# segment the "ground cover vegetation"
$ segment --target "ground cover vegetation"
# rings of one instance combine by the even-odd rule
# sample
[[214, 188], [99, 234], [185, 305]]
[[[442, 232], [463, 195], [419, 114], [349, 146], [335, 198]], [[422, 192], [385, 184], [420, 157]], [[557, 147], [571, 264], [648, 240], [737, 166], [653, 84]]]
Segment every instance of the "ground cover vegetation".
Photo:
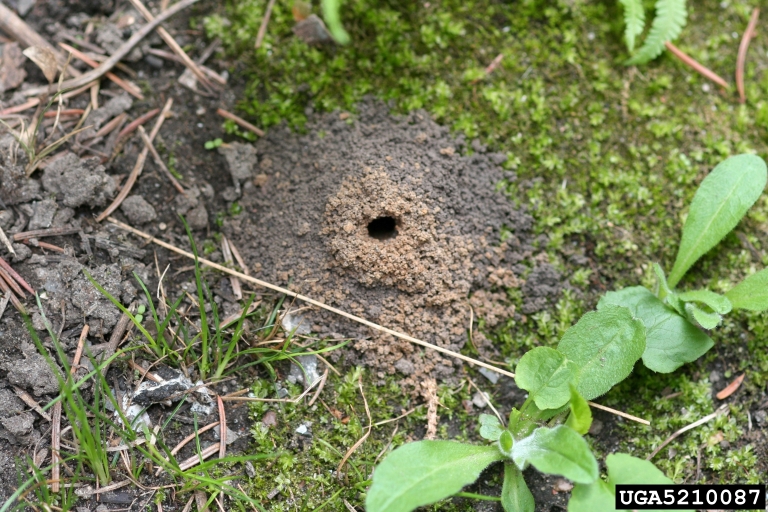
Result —
[[[615, 5], [562, 2], [552, 5], [529, 0], [511, 5], [480, 2], [420, 6], [350, 2], [340, 12], [352, 43], [332, 50], [310, 47], [289, 35], [293, 20], [288, 7], [276, 5], [268, 34], [259, 50], [250, 46], [266, 6], [260, 2], [233, 3], [201, 21], [211, 35], [221, 37], [232, 54], [251, 59], [244, 69], [253, 79], [240, 108], [266, 126], [284, 121], [301, 130], [307, 109], [349, 110], [368, 93], [391, 101], [399, 112], [425, 107], [435, 118], [508, 154], [507, 166], [518, 172], [518, 181], [501, 184], [512, 200], [528, 206], [535, 215], [548, 257], [571, 278], [572, 289], [564, 294], [556, 309], [513, 321], [491, 334], [512, 367], [528, 348], [551, 345], [608, 290], [639, 284], [653, 291], [658, 280], [652, 262], [672, 262], [686, 206], [703, 174], [735, 152], [765, 152], [766, 107], [759, 94], [767, 88], [763, 70], [747, 67], [748, 104], [738, 107], [731, 96], [715, 94], [710, 84], [666, 56], [636, 71], [622, 66], [628, 57], [622, 48], [624, 10]], [[713, 388], [745, 371], [744, 391], [758, 394], [765, 385], [764, 314], [741, 310], [723, 318], [721, 328], [709, 334], [719, 348], [663, 379], [642, 367], [603, 398], [606, 403], [651, 419], [653, 430], [628, 422], [618, 422], [619, 449], [643, 457], [675, 430], [714, 411]], [[720, 415], [696, 431], [672, 441], [668, 449], [678, 457], [656, 457], [655, 463], [674, 481], [757, 481], [761, 466], [751, 442], [738, 442], [747, 432], [749, 401], [730, 405], [730, 415]], [[726, 238], [720, 250], [706, 254], [682, 281], [688, 288], [708, 288], [722, 295], [765, 263], [765, 257], [755, 260], [749, 247], [763, 247], [765, 197], [760, 199], [737, 230]], [[736, 36], [746, 25], [750, 6], [741, 3], [688, 5], [687, 28], [678, 42], [687, 53], [724, 73], [734, 68]], [[452, 439], [478, 439], [476, 420], [454, 405], [470, 397], [466, 387], [440, 392], [441, 400], [451, 395], [443, 414]], [[351, 460], [365, 461], [367, 447], [386, 447], [389, 441], [372, 435]], [[488, 75], [484, 65], [503, 53], [502, 64]], [[439, 510], [464, 509], [460, 499], [437, 506]], [[302, 471], [285, 471], [285, 478], [303, 481]], [[420, 418], [418, 410], [402, 424], [407, 430]], [[366, 389], [368, 401], [384, 392]], [[391, 445], [402, 443], [401, 430], [396, 433]], [[759, 41], [752, 42], [756, 54], [765, 48]], [[605, 446], [593, 445], [600, 459]], [[691, 469], [700, 459], [702, 471]], [[513, 301], [518, 291], [507, 290]], [[741, 357], [750, 353], [750, 364]]]

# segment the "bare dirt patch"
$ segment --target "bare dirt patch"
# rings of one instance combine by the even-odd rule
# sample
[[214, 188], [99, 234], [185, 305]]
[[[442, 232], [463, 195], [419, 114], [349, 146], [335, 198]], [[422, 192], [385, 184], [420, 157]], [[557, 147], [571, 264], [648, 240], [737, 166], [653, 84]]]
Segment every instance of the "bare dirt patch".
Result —
[[[481, 145], [451, 136], [448, 129], [435, 124], [424, 111], [396, 118], [382, 102], [360, 104], [356, 116], [338, 112], [313, 118], [304, 136], [283, 128], [274, 129], [255, 144], [256, 155], [234, 148], [224, 148], [231, 168], [243, 214], [225, 222], [224, 232], [233, 240], [256, 275], [391, 328], [402, 331], [451, 350], [460, 350], [466, 342], [472, 307], [476, 316], [485, 317], [488, 328], [517, 313], [503, 290], [522, 286], [524, 314], [546, 307], [560, 293], [559, 276], [551, 266], [535, 258], [531, 217], [494, 189], [502, 179], [516, 179], [513, 173], [501, 169], [506, 156], [487, 152]], [[349, 350], [333, 354], [349, 362], [379, 369], [379, 376], [398, 371], [414, 384], [427, 372], [444, 379], [454, 373], [454, 362], [432, 351], [422, 352], [406, 343], [321, 311], [304, 311], [302, 320], [315, 333], [355, 339]], [[251, 165], [251, 177], [239, 186], [243, 161], [233, 155], [242, 155]], [[475, 344], [485, 344], [483, 336], [475, 336]]]

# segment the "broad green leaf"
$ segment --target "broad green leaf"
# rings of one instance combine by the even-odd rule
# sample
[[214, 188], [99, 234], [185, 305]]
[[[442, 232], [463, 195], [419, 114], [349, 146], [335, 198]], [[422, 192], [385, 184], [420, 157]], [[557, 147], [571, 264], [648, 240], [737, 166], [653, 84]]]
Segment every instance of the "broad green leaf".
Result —
[[644, 287], [636, 286], [605, 294], [598, 303], [598, 310], [609, 304], [619, 305], [629, 308], [633, 315], [644, 323], [646, 330], [646, 347], [642, 357], [644, 365], [655, 372], [670, 373], [686, 363], [696, 360], [707, 352], [715, 343], [697, 327], [665, 305], [654, 295]]
[[702, 290], [698, 290], [683, 292], [678, 295], [679, 299], [687, 303], [690, 302], [698, 302], [704, 304], [713, 310], [713, 311], [722, 315], [729, 313], [732, 309], [732, 305], [729, 299], [725, 296], [716, 293], [709, 290], [704, 289]]
[[497, 441], [504, 430], [504, 428], [501, 424], [496, 416], [485, 414], [481, 414], [479, 418], [480, 428], [480, 436], [489, 441]]
[[642, 356], [645, 349], [645, 328], [642, 322], [634, 318], [628, 308], [614, 305], [606, 305], [599, 310], [587, 313], [573, 326], [566, 331], [558, 346], [558, 350], [576, 364], [576, 374], [573, 380], [579, 393], [586, 399], [590, 400], [605, 393], [630, 374], [636, 361]]
[[534, 512], [535, 508], [535, 504], [533, 496], [526, 484], [522, 474], [518, 467], [513, 463], [505, 463], [505, 468], [503, 485], [501, 495], [501, 502], [505, 512]]
[[693, 303], [686, 303], [686, 311], [691, 319], [697, 323], [703, 328], [707, 330], [714, 329], [721, 322], [722, 318], [718, 313], [710, 312], [705, 311]]
[[593, 418], [588, 402], [581, 396], [572, 384], [570, 387], [570, 403], [569, 401], [570, 413], [565, 424], [581, 435], [585, 435], [589, 431]]
[[[568, 512], [617, 512], [615, 505], [616, 484], [669, 484], [674, 483], [650, 462], [625, 454], [610, 454], [605, 461], [608, 468], [608, 483], [598, 479], [595, 483], [589, 485], [579, 484], [575, 485], [568, 506]], [[685, 512], [694, 512], [690, 510]]]
[[515, 463], [522, 470], [528, 462], [541, 472], [551, 474], [561, 475], [575, 482], [586, 483], [594, 482], [599, 476], [598, 465], [587, 443], [578, 433], [566, 426], [560, 425], [554, 428], [541, 427], [536, 429], [531, 435], [515, 443], [512, 452], [512, 457]]
[[615, 493], [604, 480], [599, 479], [591, 484], [582, 484], [578, 483], [574, 485], [568, 505], [567, 512], [616, 512], [615, 506]]
[[457, 493], [465, 486], [475, 481], [487, 466], [505, 458], [495, 446], [476, 446], [447, 441], [421, 441], [407, 444], [395, 450], [384, 459], [374, 472], [373, 481], [366, 498], [366, 512], [408, 512], [420, 506], [435, 502]]
[[763, 311], [768, 310], [768, 269], [764, 269], [747, 277], [735, 287], [727, 292], [726, 295], [731, 302], [734, 309], [744, 309], [754, 311]]
[[738, 223], [763, 192], [768, 176], [764, 160], [756, 155], [742, 154], [727, 159], [715, 167], [702, 182], [694, 197], [682, 231], [682, 236], [675, 263], [668, 279], [669, 286], [673, 288], [696, 261], [721, 241]]
[[568, 360], [560, 351], [547, 347], [536, 347], [525, 354], [520, 360], [516, 368], [515, 381], [519, 388], [527, 390], [539, 409], [555, 409], [567, 403], [570, 395], [568, 386], [574, 376], [575, 364]]

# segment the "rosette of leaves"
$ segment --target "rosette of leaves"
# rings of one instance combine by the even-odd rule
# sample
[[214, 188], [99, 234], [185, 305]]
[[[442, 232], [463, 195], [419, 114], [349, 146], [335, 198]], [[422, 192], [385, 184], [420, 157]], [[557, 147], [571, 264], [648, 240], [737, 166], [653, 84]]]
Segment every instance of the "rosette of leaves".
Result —
[[[478, 446], [449, 441], [420, 441], [401, 446], [388, 455], [376, 469], [366, 500], [366, 511], [371, 512], [406, 512], [452, 496], [474, 481], [492, 464], [499, 462], [504, 474], [500, 500], [505, 512], [534, 512], [534, 499], [523, 477], [523, 471], [530, 466], [543, 473], [561, 475], [590, 491], [596, 484], [602, 492], [597, 461], [583, 436], [588, 432], [592, 419], [589, 400], [605, 393], [628, 376], [645, 349], [645, 327], [626, 307], [607, 305], [600, 310], [588, 313], [565, 333], [556, 348], [538, 347], [526, 353], [516, 367], [516, 384], [529, 393], [521, 407], [512, 409], [506, 427], [497, 417], [483, 414], [479, 418], [479, 435], [489, 443]], [[602, 499], [604, 494], [586, 493]]]
[[645, 366], [657, 372], [669, 373], [686, 363], [698, 359], [714, 345], [705, 331], [717, 327], [725, 314], [737, 309], [756, 311], [768, 311], [768, 268], [749, 276], [725, 294], [719, 294], [709, 290], [678, 291], [675, 287], [698, 260], [718, 244], [739, 222], [762, 194], [768, 175], [763, 159], [755, 155], [745, 154], [728, 158], [714, 168], [697, 189], [682, 230], [682, 236], [673, 268], [667, 277], [658, 263], [653, 266], [658, 280], [655, 293], [639, 285], [607, 293], [598, 303], [598, 310], [618, 305], [628, 307], [635, 317], [642, 321], [646, 329], [646, 346], [642, 358]]
[[641, 47], [635, 52], [635, 42], [645, 29], [645, 12], [642, 0], [619, 0], [624, 12], [624, 20], [625, 26], [624, 39], [631, 56], [626, 65], [635, 65], [647, 63], [660, 55], [665, 48], [665, 42], [676, 40], [685, 25], [687, 19], [686, 0], [656, 0], [655, 9], [656, 14], [652, 22], [650, 30]]

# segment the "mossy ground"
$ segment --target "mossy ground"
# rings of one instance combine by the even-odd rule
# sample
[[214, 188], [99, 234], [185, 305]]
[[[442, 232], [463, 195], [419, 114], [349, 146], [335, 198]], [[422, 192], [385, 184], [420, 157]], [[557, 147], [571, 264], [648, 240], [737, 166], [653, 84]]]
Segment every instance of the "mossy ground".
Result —
[[[240, 106], [242, 113], [265, 128], [284, 121], [301, 130], [308, 110], [351, 109], [367, 93], [391, 101], [398, 112], [422, 107], [443, 123], [509, 155], [507, 166], [519, 174], [515, 182], [501, 184], [512, 201], [526, 205], [537, 220], [536, 229], [549, 240], [541, 247], [574, 286], [554, 308], [490, 333], [510, 365], [532, 346], [555, 344], [564, 330], [594, 306], [601, 292], [635, 284], [653, 285], [650, 262], [671, 268], [687, 206], [699, 182], [713, 166], [732, 154], [751, 151], [768, 157], [768, 70], [765, 37], [752, 41], [746, 75], [748, 103], [739, 106], [734, 90], [721, 91], [667, 54], [636, 71], [621, 64], [627, 55], [621, 39], [621, 12], [616, 2], [522, 0], [505, 3], [487, 0], [429, 2], [348, 0], [341, 15], [353, 41], [347, 47], [311, 48], [291, 35], [292, 19], [289, 2], [276, 2], [263, 47], [252, 49], [267, 1], [249, 0], [223, 4], [218, 13], [200, 21], [210, 36], [219, 36], [248, 84]], [[653, 459], [675, 481], [758, 482], [768, 469], [757, 454], [762, 448], [746, 440], [749, 413], [768, 383], [768, 315], [734, 314], [712, 335], [717, 345], [706, 357], [667, 376], [641, 369], [599, 401], [651, 420], [653, 428], [620, 422], [619, 448], [643, 457], [671, 433], [717, 409], [708, 377], [714, 364], [723, 371], [725, 382], [746, 371], [746, 380], [729, 413], [678, 438]], [[354, 506], [362, 503], [370, 469], [385, 448], [420, 438], [427, 420], [424, 406], [400, 422], [379, 426], [351, 457], [342, 482], [333, 473], [345, 453], [364, 433], [368, 422], [357, 382], [357, 369], [342, 377], [331, 377], [332, 399], [312, 407], [286, 405], [279, 407], [279, 426], [269, 430], [255, 427], [256, 450], [281, 450], [301, 422], [312, 421], [313, 443], [305, 449], [289, 450], [248, 485], [250, 492], [270, 503], [270, 510], [344, 510], [344, 499]], [[694, 267], [680, 287], [707, 287], [723, 292], [747, 274], [768, 264], [768, 196], [764, 196], [732, 235]], [[710, 1], [689, 2], [689, 22], [678, 43], [683, 50], [727, 78], [733, 75], [739, 38], [747, 23], [751, 3]], [[466, 413], [460, 403], [472, 394], [466, 385], [459, 389], [441, 388], [441, 438], [476, 439], [475, 417]], [[378, 387], [367, 384], [363, 375], [364, 390], [374, 422], [391, 418], [410, 408], [409, 396], [394, 383]], [[435, 505], [434, 510], [466, 510], [466, 501]], [[504, 55], [501, 65], [488, 77], [483, 70], [499, 53]], [[591, 265], [575, 264], [572, 255], [585, 255]], [[266, 499], [279, 486], [281, 498]], [[333, 410], [350, 419], [345, 423], [334, 416]], [[267, 406], [253, 409], [257, 419]], [[595, 442], [597, 452], [608, 449]]]

